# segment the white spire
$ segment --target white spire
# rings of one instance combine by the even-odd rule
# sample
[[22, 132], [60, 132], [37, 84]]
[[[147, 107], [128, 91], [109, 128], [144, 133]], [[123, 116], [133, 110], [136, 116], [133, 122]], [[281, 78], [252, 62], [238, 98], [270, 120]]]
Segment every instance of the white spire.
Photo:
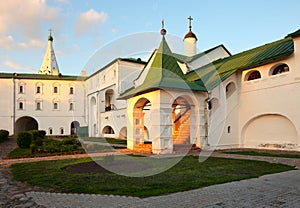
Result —
[[51, 34], [52, 30], [50, 28], [50, 33], [48, 37], [48, 46], [40, 69], [38, 73], [41, 74], [53, 75], [57, 75], [59, 74], [59, 70], [55, 55], [54, 50], [52, 45], [53, 39], [52, 35]]

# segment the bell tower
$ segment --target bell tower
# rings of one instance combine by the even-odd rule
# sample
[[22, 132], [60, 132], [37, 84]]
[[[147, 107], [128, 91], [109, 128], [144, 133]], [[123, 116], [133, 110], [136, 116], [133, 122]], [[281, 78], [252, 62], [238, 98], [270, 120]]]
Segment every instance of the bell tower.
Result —
[[193, 19], [190, 15], [188, 18], [189, 22], [189, 32], [185, 35], [184, 40], [184, 55], [188, 56], [192, 56], [196, 54], [196, 52], [197, 46], [196, 48], [197, 39], [196, 35], [192, 32], [192, 27], [191, 23]]
[[53, 75], [59, 75], [59, 70], [53, 47], [52, 44], [53, 43], [52, 30], [50, 29], [49, 28], [48, 44], [46, 52], [40, 69], [38, 73], [40, 74]]

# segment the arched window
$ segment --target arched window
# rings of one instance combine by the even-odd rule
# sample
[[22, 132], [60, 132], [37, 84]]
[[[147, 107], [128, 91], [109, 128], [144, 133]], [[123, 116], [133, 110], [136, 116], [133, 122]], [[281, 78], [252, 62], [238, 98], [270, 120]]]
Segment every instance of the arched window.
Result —
[[49, 129], [49, 134], [52, 135], [53, 133], [53, 131], [51, 127]]
[[60, 100], [58, 99], [53, 99], [53, 110], [59, 110], [59, 106]]
[[37, 82], [36, 85], [36, 94], [41, 94], [42, 92], [42, 83], [41, 82]]
[[25, 109], [24, 108], [23, 102], [19, 102], [19, 109], [21, 110]]
[[55, 94], [59, 94], [60, 93], [59, 84], [60, 83], [55, 82], [57, 83], [53, 83], [53, 93]]
[[64, 128], [62, 126], [60, 129], [60, 134], [63, 135], [64, 133]]
[[232, 82], [230, 82], [230, 83], [226, 85], [226, 95], [227, 99], [230, 95], [234, 94], [233, 93], [236, 89], [236, 87], [234, 83]]
[[271, 75], [275, 75], [287, 72], [289, 71], [289, 66], [286, 64], [281, 64], [276, 66], [272, 69], [271, 69], [270, 73]]
[[18, 87], [18, 93], [20, 94], [24, 94], [25, 92], [25, 83], [23, 82], [19, 82]]
[[252, 81], [250, 80], [260, 79], [261, 77], [261, 75], [259, 71], [255, 70], [256, 71], [252, 71], [248, 72], [248, 73], [245, 78], [246, 81]]

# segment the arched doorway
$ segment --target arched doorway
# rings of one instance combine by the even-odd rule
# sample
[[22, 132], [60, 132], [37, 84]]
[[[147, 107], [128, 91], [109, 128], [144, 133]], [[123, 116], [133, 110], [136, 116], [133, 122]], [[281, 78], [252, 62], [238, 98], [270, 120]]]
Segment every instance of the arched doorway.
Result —
[[148, 114], [151, 109], [151, 103], [148, 99], [144, 98], [140, 98], [135, 104], [133, 112], [133, 137], [135, 145], [144, 144], [145, 136], [145, 132], [144, 117], [147, 112]]
[[247, 123], [244, 128], [242, 134], [244, 147], [256, 147], [277, 148], [281, 148], [292, 147], [297, 144], [297, 140], [298, 136], [297, 131], [294, 125], [287, 117], [277, 114], [266, 114], [254, 118]]
[[73, 121], [72, 123], [71, 121], [70, 134], [72, 136], [77, 136], [77, 130], [79, 126], [80, 128], [80, 125], [78, 121]]
[[17, 119], [15, 127], [16, 129], [16, 134], [17, 134], [23, 131], [36, 130], [38, 130], [38, 123], [34, 118], [27, 116], [23, 116], [25, 117], [20, 117], [22, 118]]
[[102, 134], [115, 134], [115, 133], [112, 127], [110, 126], [105, 126], [102, 131]]
[[105, 111], [109, 111], [114, 110], [113, 99], [114, 91], [111, 89], [110, 89], [106, 91], [105, 94]]
[[177, 97], [179, 98], [176, 98], [172, 105], [173, 110], [172, 111], [172, 121], [173, 125], [172, 128], [173, 132], [172, 135], [173, 139], [173, 143], [174, 145], [179, 144], [190, 144], [190, 113], [191, 107], [189, 103], [182, 97]]

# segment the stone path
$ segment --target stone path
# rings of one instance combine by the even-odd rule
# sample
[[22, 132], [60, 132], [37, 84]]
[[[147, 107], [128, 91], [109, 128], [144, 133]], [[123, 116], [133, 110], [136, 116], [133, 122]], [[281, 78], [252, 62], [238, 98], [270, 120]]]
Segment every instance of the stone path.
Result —
[[[10, 150], [14, 148], [14, 143], [10, 140], [3, 149], [3, 144], [0, 144], [1, 157], [0, 162], [0, 207], [7, 208], [11, 207], [22, 208], [28, 207], [39, 208], [45, 207], [48, 208], [78, 208], [83, 207], [87, 208], [92, 207], [130, 207], [132, 208], [147, 207], [151, 208], [168, 207], [180, 208], [185, 207], [209, 207], [213, 208], [234, 207], [300, 207], [300, 170], [289, 171], [282, 173], [267, 175], [258, 178], [217, 185], [194, 190], [154, 197], [143, 198], [105, 195], [67, 194], [44, 192], [35, 187], [31, 187], [13, 180], [7, 167], [14, 163], [20, 162], [42, 160], [52, 160], [69, 158], [88, 157], [87, 154], [67, 156], [59, 156], [40, 158], [35, 158], [16, 160], [2, 160]], [[300, 159], [248, 156], [218, 153], [214, 152], [211, 156], [220, 157], [267, 161], [277, 163], [282, 163], [300, 167]]]

